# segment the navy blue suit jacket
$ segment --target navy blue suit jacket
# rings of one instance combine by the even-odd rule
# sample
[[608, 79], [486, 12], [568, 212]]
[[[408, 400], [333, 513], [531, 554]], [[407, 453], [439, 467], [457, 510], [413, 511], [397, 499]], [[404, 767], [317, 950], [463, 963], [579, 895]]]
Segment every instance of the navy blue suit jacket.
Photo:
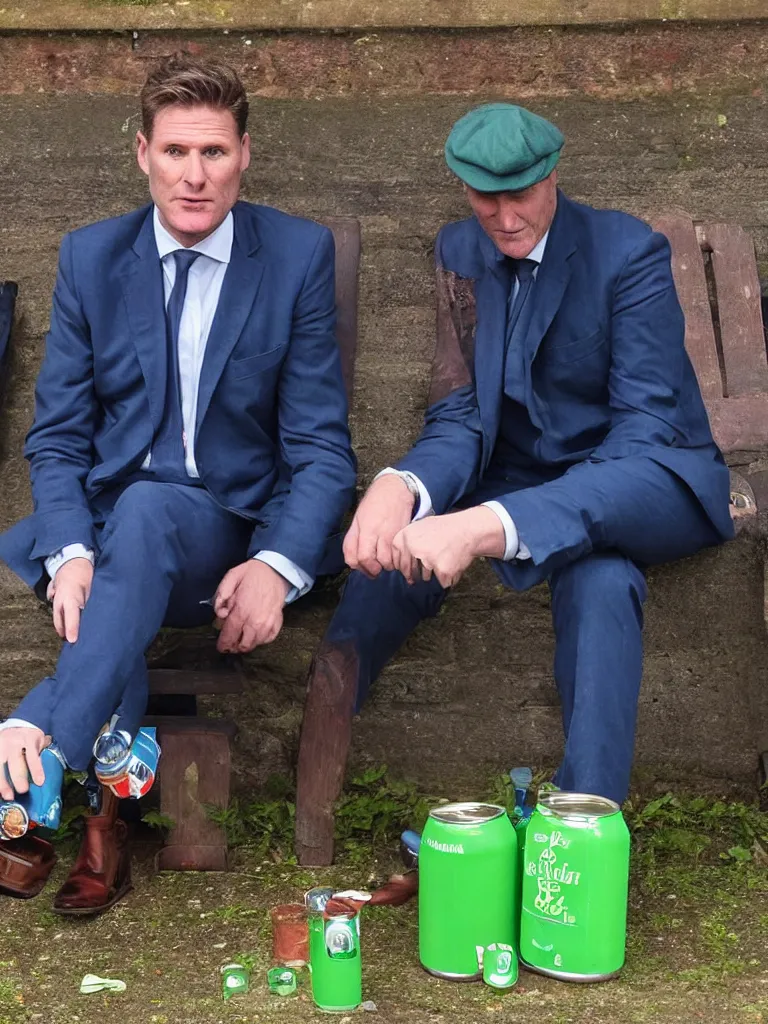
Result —
[[[618, 211], [597, 210], [574, 202], [558, 192], [557, 208], [534, 289], [523, 357], [526, 404], [532, 423], [540, 432], [535, 455], [545, 482], [582, 463], [645, 455], [671, 470], [689, 486], [724, 540], [734, 533], [729, 513], [729, 473], [712, 436], [696, 377], [684, 347], [684, 320], [672, 278], [669, 242], [641, 221]], [[456, 314], [465, 318], [467, 380], [429, 407], [422, 436], [397, 466], [419, 475], [429, 491], [437, 513], [443, 512], [482, 485], [483, 475], [491, 464], [500, 428], [503, 392], [508, 278], [495, 246], [474, 217], [443, 227], [435, 247], [438, 270], [449, 274], [452, 289], [465, 295]], [[514, 498], [493, 494], [513, 514]]]
[[[238, 203], [234, 208], [234, 245], [204, 357], [198, 398], [195, 452], [200, 479], [220, 504], [254, 522], [250, 554], [266, 548], [284, 554], [311, 576], [316, 576], [329, 538], [337, 530], [354, 494], [355, 467], [347, 421], [347, 405], [335, 332], [334, 243], [329, 229], [267, 207]], [[35, 419], [24, 450], [30, 464], [35, 513], [0, 538], [0, 556], [33, 586], [41, 578], [41, 559], [76, 541], [97, 548], [95, 527], [123, 484], [141, 466], [161, 421], [166, 387], [166, 334], [162, 272], [154, 237], [151, 205], [120, 217], [87, 226], [66, 236], [62, 244], [45, 357], [37, 382]]]

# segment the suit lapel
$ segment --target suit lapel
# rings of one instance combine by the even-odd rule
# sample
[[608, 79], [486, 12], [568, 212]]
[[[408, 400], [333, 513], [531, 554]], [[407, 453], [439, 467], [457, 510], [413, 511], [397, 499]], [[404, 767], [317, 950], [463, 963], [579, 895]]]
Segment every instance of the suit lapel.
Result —
[[198, 434], [216, 387], [232, 351], [245, 327], [259, 289], [265, 266], [255, 254], [260, 245], [255, 229], [238, 205], [233, 210], [234, 220], [234, 236], [231, 259], [224, 278], [216, 312], [212, 324], [202, 366], [198, 398], [196, 428]]
[[577, 247], [575, 234], [571, 228], [567, 197], [558, 192], [557, 208], [545, 249], [544, 257], [537, 275], [535, 286], [530, 297], [532, 304], [525, 340], [526, 366], [530, 366], [547, 331], [561, 303], [571, 275], [569, 259]]
[[167, 348], [162, 271], [154, 236], [152, 207], [150, 207], [132, 249], [128, 264], [121, 280], [133, 340], [145, 382], [153, 428], [158, 429], [163, 417], [166, 388]]

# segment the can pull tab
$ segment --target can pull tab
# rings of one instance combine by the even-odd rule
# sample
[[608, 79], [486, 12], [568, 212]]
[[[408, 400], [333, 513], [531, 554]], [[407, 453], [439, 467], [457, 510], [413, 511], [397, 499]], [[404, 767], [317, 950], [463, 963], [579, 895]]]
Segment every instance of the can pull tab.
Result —
[[353, 959], [357, 954], [356, 938], [353, 928], [353, 922], [345, 920], [335, 920], [327, 923], [325, 930], [325, 940], [328, 956], [332, 959]]

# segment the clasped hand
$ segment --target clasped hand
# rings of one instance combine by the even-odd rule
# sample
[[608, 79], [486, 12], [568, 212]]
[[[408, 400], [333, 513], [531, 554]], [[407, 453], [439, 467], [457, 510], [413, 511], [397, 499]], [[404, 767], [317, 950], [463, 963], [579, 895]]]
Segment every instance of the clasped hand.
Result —
[[453, 587], [477, 556], [502, 557], [505, 549], [504, 529], [499, 518], [491, 509], [483, 506], [411, 522], [414, 498], [402, 480], [394, 474], [389, 474], [374, 481], [360, 504], [344, 543], [345, 560], [351, 569], [358, 569], [373, 579], [383, 570], [399, 570], [409, 583], [429, 579], [434, 575], [443, 587]]

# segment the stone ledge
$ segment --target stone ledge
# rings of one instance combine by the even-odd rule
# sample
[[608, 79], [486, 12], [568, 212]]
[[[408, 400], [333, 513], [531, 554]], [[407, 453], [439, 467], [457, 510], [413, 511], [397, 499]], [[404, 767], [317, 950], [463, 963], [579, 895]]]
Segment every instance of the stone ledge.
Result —
[[48, 0], [17, 0], [0, 9], [0, 31], [73, 31], [208, 30], [216, 28], [234, 30], [458, 29], [526, 26], [595, 25], [680, 21], [735, 21], [768, 19], [766, 0], [543, 0], [520, 0], [514, 5], [505, 0], [386, 0], [216, 0], [181, 0], [143, 3], [129, 0]]
[[[589, 28], [521, 28], [454, 31], [320, 32], [176, 32], [100, 33], [0, 33], [0, 66], [14, 69], [0, 80], [0, 94], [138, 94], [150, 62], [179, 48], [231, 62], [238, 70], [252, 100], [411, 97], [459, 95], [539, 104], [546, 98], [593, 97], [612, 101], [689, 94], [704, 96], [739, 93], [760, 98], [765, 90], [768, 61], [768, 21], [747, 23], [652, 24], [596, 30]], [[375, 306], [389, 308], [393, 286], [401, 306], [423, 307], [424, 281], [418, 280], [423, 241], [433, 228], [413, 230], [403, 254], [408, 268], [375, 276]], [[399, 230], [385, 220], [365, 233], [374, 244], [367, 247], [364, 261], [390, 244], [404, 246]], [[715, 99], [703, 131], [711, 127], [723, 142], [731, 143], [730, 129], [716, 120], [721, 110]], [[422, 154], [410, 158], [401, 172], [417, 183]], [[364, 164], [346, 169], [343, 180], [367, 170]], [[54, 225], [45, 236], [55, 246], [61, 234]], [[129, 118], [122, 131], [131, 135], [138, 124]], [[410, 335], [410, 323], [396, 329], [398, 336]], [[421, 270], [431, 275], [431, 265], [426, 259]], [[441, 144], [427, 155], [440, 157]]]

